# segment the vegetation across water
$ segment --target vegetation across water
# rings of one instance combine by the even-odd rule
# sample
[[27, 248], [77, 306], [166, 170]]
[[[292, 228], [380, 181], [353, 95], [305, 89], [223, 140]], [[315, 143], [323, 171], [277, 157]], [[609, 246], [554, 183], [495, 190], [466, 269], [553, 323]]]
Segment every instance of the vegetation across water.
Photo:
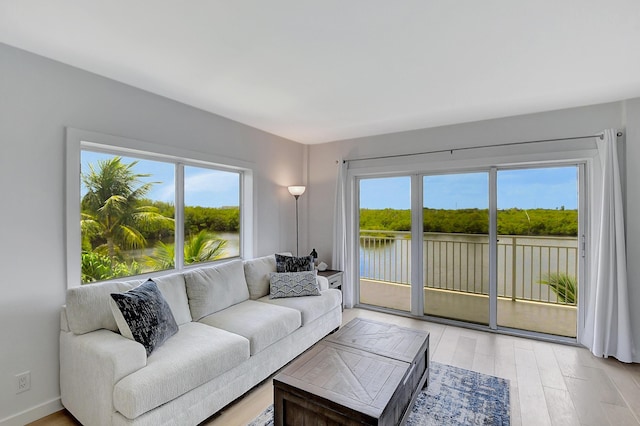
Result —
[[[577, 236], [578, 218], [578, 210], [569, 210], [562, 208], [556, 209], [532, 209], [528, 210], [513, 208], [498, 211], [498, 234], [503, 235], [560, 236]], [[424, 208], [423, 232], [461, 233], [474, 234], [488, 234], [489, 214], [487, 209], [461, 209], [453, 210]], [[411, 231], [411, 210], [383, 209], [360, 209], [360, 230]]]

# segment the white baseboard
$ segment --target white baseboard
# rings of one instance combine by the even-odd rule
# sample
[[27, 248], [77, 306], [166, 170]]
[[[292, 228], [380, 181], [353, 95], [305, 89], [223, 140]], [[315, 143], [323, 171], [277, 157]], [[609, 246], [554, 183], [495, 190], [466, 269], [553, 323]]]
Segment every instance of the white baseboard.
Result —
[[60, 397], [59, 397], [47, 402], [46, 402], [14, 415], [1, 420], [0, 421], [0, 426], [23, 426], [54, 413], [63, 409]]

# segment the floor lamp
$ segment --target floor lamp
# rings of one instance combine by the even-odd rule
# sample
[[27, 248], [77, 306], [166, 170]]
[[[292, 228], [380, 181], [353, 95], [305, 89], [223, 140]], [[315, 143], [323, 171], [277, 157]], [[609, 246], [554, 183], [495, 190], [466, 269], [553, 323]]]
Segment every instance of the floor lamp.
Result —
[[300, 255], [299, 254], [299, 237], [298, 214], [298, 198], [305, 192], [306, 186], [289, 186], [288, 189], [289, 193], [295, 197], [296, 209], [296, 256]]

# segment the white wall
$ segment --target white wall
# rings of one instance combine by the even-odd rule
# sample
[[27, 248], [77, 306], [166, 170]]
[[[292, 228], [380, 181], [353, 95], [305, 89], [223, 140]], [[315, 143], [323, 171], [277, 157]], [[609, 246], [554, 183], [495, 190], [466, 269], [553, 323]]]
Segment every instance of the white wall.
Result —
[[[626, 162], [623, 166], [629, 183], [627, 197], [627, 237], [629, 265], [629, 291], [636, 350], [635, 360], [640, 363], [640, 261], [640, 226], [635, 218], [640, 216], [640, 197], [635, 184], [640, 181], [640, 168], [636, 167], [640, 159], [640, 98], [625, 102], [620, 102], [477, 122], [355, 139], [310, 146], [309, 170], [310, 194], [309, 241], [317, 250], [321, 259], [330, 262], [332, 251], [333, 202], [337, 169], [336, 160], [421, 152], [450, 148], [455, 148], [596, 134], [606, 128], [626, 129]], [[539, 149], [555, 150], [554, 144], [542, 144]]]
[[[306, 150], [304, 146], [146, 92], [37, 56], [0, 44], [0, 183], [2, 187], [0, 214], [0, 238], [2, 242], [0, 314], [0, 425], [21, 424], [47, 414], [59, 403], [59, 363], [58, 352], [59, 308], [64, 303], [66, 290], [64, 209], [65, 201], [65, 126], [113, 135], [253, 162], [257, 211], [257, 256], [284, 250], [295, 250], [294, 203], [285, 186], [303, 181]], [[31, 390], [15, 395], [15, 374], [31, 370]]]

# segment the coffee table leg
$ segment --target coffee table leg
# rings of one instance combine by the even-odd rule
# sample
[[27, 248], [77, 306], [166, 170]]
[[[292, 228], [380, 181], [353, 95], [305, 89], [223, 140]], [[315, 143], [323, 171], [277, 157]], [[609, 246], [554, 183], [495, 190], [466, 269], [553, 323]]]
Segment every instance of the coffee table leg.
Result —
[[274, 386], [274, 426], [283, 426], [283, 397], [282, 390]]

